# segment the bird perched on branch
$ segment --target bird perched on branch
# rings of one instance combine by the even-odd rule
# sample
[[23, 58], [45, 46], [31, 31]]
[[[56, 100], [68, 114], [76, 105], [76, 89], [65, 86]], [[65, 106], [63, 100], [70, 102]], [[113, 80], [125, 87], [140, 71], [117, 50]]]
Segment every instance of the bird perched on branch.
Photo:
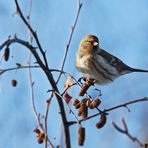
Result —
[[78, 51], [76, 55], [76, 67], [78, 70], [78, 71], [82, 73], [85, 78], [88, 78], [95, 79], [96, 83], [100, 84], [104, 84], [112, 82], [113, 80], [122, 75], [134, 72], [148, 72], [148, 70], [145, 70], [133, 68], [129, 66], [124, 63], [119, 59], [111, 54], [104, 50], [99, 47], [99, 42], [98, 38], [94, 35], [88, 35], [82, 39], [80, 43]]

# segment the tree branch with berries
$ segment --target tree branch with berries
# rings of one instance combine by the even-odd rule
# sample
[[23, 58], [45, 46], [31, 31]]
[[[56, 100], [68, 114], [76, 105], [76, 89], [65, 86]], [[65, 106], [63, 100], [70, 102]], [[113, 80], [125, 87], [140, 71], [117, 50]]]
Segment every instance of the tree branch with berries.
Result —
[[[81, 123], [88, 121], [93, 118], [99, 117], [98, 123], [94, 123], [97, 129], [103, 128], [107, 123], [107, 119], [112, 110], [116, 110], [120, 108], [126, 108], [130, 105], [142, 102], [147, 102], [148, 98], [146, 97], [123, 103], [113, 106], [109, 108], [100, 109], [102, 100], [101, 97], [101, 91], [95, 88], [96, 80], [88, 78], [80, 78], [78, 81], [71, 73], [64, 71], [64, 68], [66, 61], [69, 49], [78, 20], [82, 8], [82, 4], [80, 0], [77, 0], [77, 4], [76, 15], [74, 19], [74, 22], [70, 29], [70, 32], [67, 43], [65, 47], [62, 63], [60, 68], [53, 68], [49, 66], [50, 64], [46, 55], [46, 51], [40, 41], [40, 38], [35, 30], [32, 26], [30, 22], [32, 6], [32, 0], [30, 0], [30, 5], [27, 17], [23, 14], [21, 7], [18, 2], [18, 0], [14, 0], [16, 8], [16, 13], [20, 19], [25, 25], [28, 31], [28, 40], [17, 37], [17, 33], [8, 37], [4, 42], [0, 44], [0, 50], [3, 54], [0, 62], [9, 62], [12, 53], [11, 46], [15, 44], [19, 44], [20, 45], [29, 51], [30, 55], [28, 60], [28, 64], [23, 64], [16, 62], [15, 66], [7, 68], [0, 68], [0, 74], [1, 76], [12, 71], [23, 71], [28, 70], [28, 74], [30, 87], [30, 93], [31, 107], [35, 117], [36, 121], [36, 126], [33, 132], [35, 133], [38, 143], [40, 144], [44, 143], [44, 148], [50, 147], [55, 148], [53, 147], [63, 146], [59, 144], [54, 145], [52, 139], [48, 135], [48, 122], [50, 106], [52, 103], [52, 99], [56, 98], [60, 112], [59, 114], [61, 118], [62, 123], [62, 127], [64, 138], [64, 147], [68, 148], [72, 147], [71, 142], [70, 127], [76, 124], [78, 125], [78, 145], [83, 146], [85, 143], [85, 138], [87, 135], [87, 129]], [[46, 100], [44, 109], [45, 111], [44, 115], [41, 116], [41, 111], [39, 111], [35, 104], [36, 101], [34, 95], [34, 85], [35, 83], [32, 78], [34, 76], [32, 72], [33, 69], [39, 69], [43, 73], [45, 77], [45, 81], [47, 81], [51, 89], [47, 91], [49, 94]], [[138, 143], [142, 148], [146, 145], [137, 139], [132, 137], [128, 132], [128, 130], [122, 131], [113, 121], [114, 128], [120, 132], [126, 134], [133, 141]], [[93, 98], [87, 91], [91, 88], [99, 94], [99, 97]], [[66, 77], [64, 87], [62, 91], [60, 90], [61, 86], [58, 85], [60, 80], [64, 80], [62, 76]], [[76, 96], [70, 93], [71, 88], [72, 89], [76, 87], [80, 90], [79, 91]], [[73, 120], [68, 121], [67, 115], [66, 108], [68, 108], [71, 116], [73, 117]], [[13, 87], [17, 87], [18, 83], [17, 79], [12, 79], [11, 84]], [[36, 60], [32, 65], [32, 56]], [[96, 113], [90, 114], [89, 112], [93, 110]], [[54, 76], [55, 72], [58, 75], [56, 79]], [[55, 112], [58, 112], [56, 108], [55, 107]], [[44, 117], [42, 121], [42, 116]], [[56, 122], [55, 120], [51, 122]], [[125, 127], [125, 122], [123, 121]]]

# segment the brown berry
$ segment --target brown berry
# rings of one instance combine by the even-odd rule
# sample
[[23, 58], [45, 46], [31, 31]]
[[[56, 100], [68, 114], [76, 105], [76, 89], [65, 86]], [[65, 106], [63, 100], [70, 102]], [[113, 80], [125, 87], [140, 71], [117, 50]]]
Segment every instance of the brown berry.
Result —
[[79, 96], [84, 96], [84, 95], [90, 86], [94, 84], [95, 83], [91, 81], [93, 80], [86, 80], [86, 81], [83, 85], [79, 93]]
[[73, 104], [75, 107], [80, 101], [79, 100], [75, 98]]
[[97, 98], [96, 99], [92, 101], [93, 108], [95, 108], [99, 106], [101, 102], [101, 100]]
[[81, 101], [81, 103], [86, 104], [88, 100], [87, 98], [83, 98]]
[[65, 100], [67, 104], [71, 101], [72, 97], [67, 91], [64, 95]]
[[9, 60], [10, 52], [10, 50], [8, 46], [7, 46], [4, 51], [4, 60], [7, 61]]
[[39, 138], [37, 139], [39, 144], [42, 144], [44, 140], [41, 138]]
[[92, 102], [91, 103], [90, 102], [88, 106], [90, 109], [94, 109], [94, 106]]
[[33, 132], [37, 133], [35, 134], [40, 134], [41, 132], [37, 127]]
[[79, 103], [75, 105], [76, 110], [77, 109], [80, 108], [80, 103]]
[[81, 105], [79, 109], [78, 107], [78, 114], [77, 112], [78, 116], [81, 116], [82, 112], [82, 108]]
[[16, 87], [17, 83], [17, 80], [16, 79], [12, 79], [11, 81], [11, 85], [14, 87]]
[[85, 128], [81, 127], [79, 127], [78, 132], [78, 145], [83, 146], [85, 139]]
[[81, 116], [82, 114], [82, 118], [86, 118], [88, 115], [88, 107], [87, 110], [82, 112]]
[[101, 120], [97, 123], [96, 124], [97, 129], [98, 128], [102, 128], [106, 123], [107, 119], [107, 117], [105, 113], [102, 113], [100, 119]]
[[40, 134], [40, 139], [41, 137], [44, 141], [45, 139], [45, 133], [44, 132]]
[[87, 108], [86, 104], [82, 103], [81, 104], [82, 112], [84, 112], [88, 109]]

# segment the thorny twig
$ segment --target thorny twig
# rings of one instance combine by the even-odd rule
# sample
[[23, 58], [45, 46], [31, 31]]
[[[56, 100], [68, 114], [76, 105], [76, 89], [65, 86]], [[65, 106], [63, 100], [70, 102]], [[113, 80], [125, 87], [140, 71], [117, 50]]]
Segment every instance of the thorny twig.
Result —
[[128, 138], [134, 142], [138, 143], [140, 147], [144, 147], [144, 145], [140, 140], [135, 137], [134, 137], [130, 134], [126, 123], [124, 119], [122, 118], [121, 122], [123, 126], [123, 129], [121, 128], [116, 124], [114, 123], [116, 122], [112, 122], [113, 127], [118, 131], [123, 134], [125, 134]]

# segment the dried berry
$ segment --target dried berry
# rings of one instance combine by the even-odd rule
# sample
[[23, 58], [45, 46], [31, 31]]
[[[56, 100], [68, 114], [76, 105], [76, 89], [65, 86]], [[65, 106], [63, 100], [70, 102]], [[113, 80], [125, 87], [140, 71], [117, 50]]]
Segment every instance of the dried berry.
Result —
[[81, 105], [79, 109], [78, 107], [78, 114], [77, 112], [78, 116], [80, 116], [82, 115], [82, 109]]
[[86, 118], [88, 114], [88, 107], [85, 105], [87, 104], [81, 103], [81, 107], [80, 107], [82, 111], [82, 112], [81, 116], [82, 114], [82, 118]]
[[94, 109], [95, 108], [99, 106], [101, 102], [101, 100], [97, 98], [96, 99], [92, 101], [92, 105]]
[[92, 102], [88, 104], [88, 106], [90, 109], [94, 109], [94, 106]]
[[37, 139], [39, 144], [42, 144], [44, 140], [41, 138], [39, 138]]
[[86, 104], [88, 100], [89, 99], [85, 98], [81, 100], [81, 103]]
[[14, 87], [16, 87], [17, 83], [17, 80], [16, 79], [12, 79], [11, 81], [11, 85]]
[[33, 132], [37, 133], [35, 134], [40, 134], [41, 132], [37, 127]]
[[94, 79], [88, 79], [90, 78], [86, 79], [86, 81], [83, 85], [79, 93], [79, 96], [84, 96], [84, 95], [88, 89], [91, 85], [94, 85], [95, 81]]
[[73, 104], [75, 107], [80, 101], [79, 100], [75, 98]]
[[85, 128], [81, 127], [79, 127], [78, 132], [78, 145], [83, 146], [85, 139]]
[[65, 92], [64, 97], [67, 104], [71, 101], [72, 97], [68, 92]]
[[80, 108], [80, 103], [79, 103], [75, 105], [76, 110], [77, 109]]
[[7, 46], [4, 51], [4, 60], [7, 61], [9, 60], [10, 52], [10, 50], [8, 46]]
[[104, 113], [102, 113], [100, 119], [100, 120], [96, 125], [97, 128], [101, 128], [106, 124], [107, 118], [106, 114]]
[[86, 108], [86, 110], [82, 112], [81, 116], [82, 114], [82, 118], [86, 118], [88, 115], [88, 108]]
[[45, 137], [45, 133], [44, 132], [40, 134], [40, 139], [41, 137], [44, 141]]
[[85, 82], [82, 87], [79, 93], [79, 96], [84, 96], [84, 95], [90, 86], [90, 84], [89, 84], [86, 82]]

